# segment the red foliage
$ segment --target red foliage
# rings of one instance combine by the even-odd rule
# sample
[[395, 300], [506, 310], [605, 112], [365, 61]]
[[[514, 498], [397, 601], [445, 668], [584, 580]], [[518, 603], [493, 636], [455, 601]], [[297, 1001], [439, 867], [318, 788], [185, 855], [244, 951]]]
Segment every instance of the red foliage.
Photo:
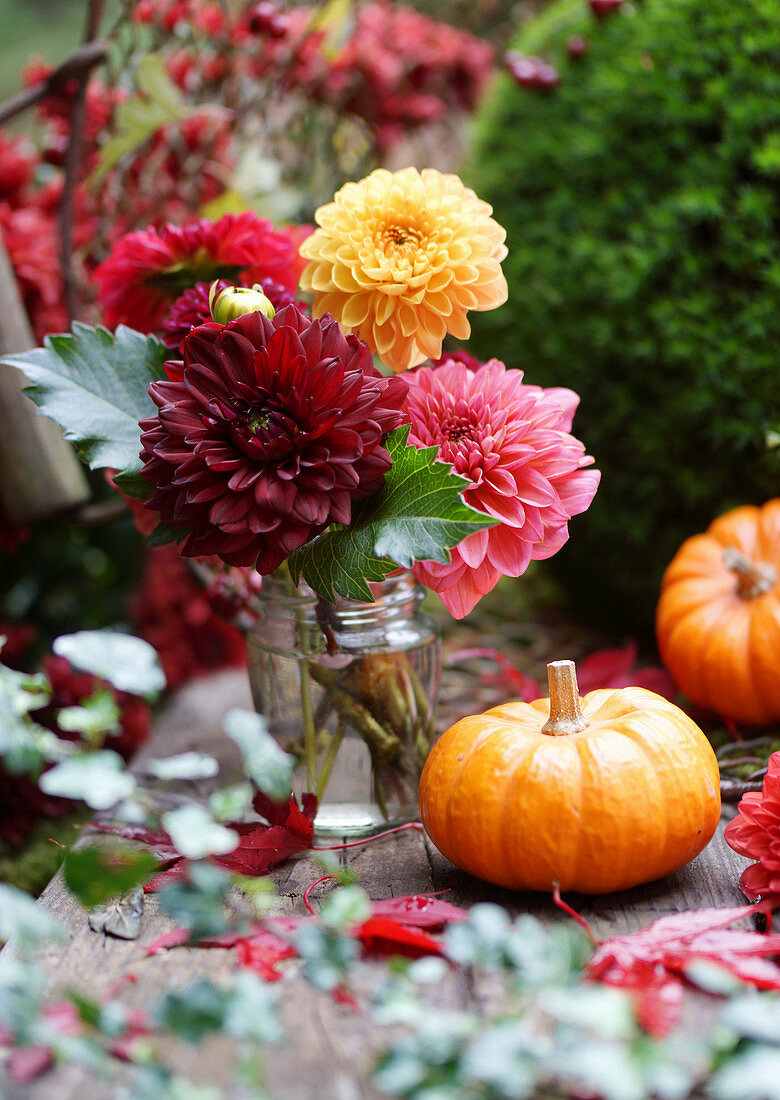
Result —
[[[259, 815], [266, 817], [268, 824], [260, 822], [230, 822], [229, 827], [239, 834], [239, 843], [232, 853], [211, 857], [213, 862], [237, 874], [254, 877], [262, 876], [289, 857], [312, 847], [317, 800], [313, 794], [303, 794], [300, 808], [293, 795], [286, 803], [274, 803], [257, 791], [252, 805]], [[173, 882], [182, 880], [187, 875], [188, 861], [177, 852], [168, 833], [164, 830], [153, 831], [127, 826], [102, 825], [98, 823], [95, 827], [114, 835], [148, 844], [161, 860], [161, 871], [145, 885], [145, 892], [154, 892]]]
[[695, 981], [689, 968], [695, 963], [704, 962], [723, 968], [735, 977], [760, 989], [780, 990], [780, 967], [765, 957], [780, 953], [780, 934], [765, 934], [747, 930], [729, 930], [728, 926], [761, 910], [750, 905], [732, 908], [693, 910], [661, 918], [640, 931], [612, 938], [601, 943], [586, 968], [586, 975], [595, 980], [629, 990], [636, 995], [639, 1021], [650, 1034], [660, 1037], [668, 1033], [679, 1018], [682, 1006], [683, 984], [686, 979]]

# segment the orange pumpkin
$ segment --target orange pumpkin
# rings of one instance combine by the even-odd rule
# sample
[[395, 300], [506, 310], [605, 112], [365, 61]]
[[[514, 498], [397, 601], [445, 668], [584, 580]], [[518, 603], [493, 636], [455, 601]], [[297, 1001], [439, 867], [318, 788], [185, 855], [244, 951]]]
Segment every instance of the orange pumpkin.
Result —
[[657, 640], [662, 659], [682, 691], [694, 703], [714, 710], [723, 716], [746, 724], [761, 725], [780, 719], [780, 498], [759, 507], [742, 506], [716, 519], [705, 533], [694, 536], [684, 543], [665, 572], [656, 617]]
[[550, 697], [530, 703], [514, 702], [460, 720], [437, 740], [425, 764], [420, 785], [420, 812], [426, 832], [442, 853], [463, 870], [497, 885], [514, 889], [550, 890], [556, 880], [563, 889], [595, 894], [626, 888], [661, 877], [683, 866], [703, 849], [714, 833], [720, 816], [719, 770], [707, 738], [683, 711], [656, 694], [638, 687], [595, 690], [580, 701], [573, 662], [559, 661], [548, 666]]

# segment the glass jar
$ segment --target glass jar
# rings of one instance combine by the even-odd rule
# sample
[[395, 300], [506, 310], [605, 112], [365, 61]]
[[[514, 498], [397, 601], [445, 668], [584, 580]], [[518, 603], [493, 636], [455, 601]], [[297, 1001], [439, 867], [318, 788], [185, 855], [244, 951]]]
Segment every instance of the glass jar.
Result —
[[375, 598], [371, 604], [339, 598], [333, 603], [323, 600], [304, 585], [297, 587], [275, 576], [265, 577], [258, 602], [259, 618], [247, 635], [249, 678], [255, 706], [282, 747], [297, 758], [296, 792], [313, 791], [320, 802], [315, 824], [317, 832], [332, 835], [367, 835], [417, 817], [418, 778], [434, 737], [434, 707], [440, 679], [440, 646], [435, 624], [419, 609], [423, 592], [410, 573], [404, 572], [371, 585]]

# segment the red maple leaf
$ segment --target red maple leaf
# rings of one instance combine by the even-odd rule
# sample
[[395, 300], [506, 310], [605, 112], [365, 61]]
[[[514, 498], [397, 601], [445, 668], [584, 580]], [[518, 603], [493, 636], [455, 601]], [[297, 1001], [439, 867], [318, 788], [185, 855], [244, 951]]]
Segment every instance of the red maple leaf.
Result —
[[[229, 822], [227, 826], [239, 834], [239, 843], [232, 853], [211, 857], [211, 861], [237, 874], [252, 877], [262, 876], [291, 856], [312, 847], [317, 800], [313, 794], [303, 794], [300, 808], [293, 795], [286, 803], [275, 803], [258, 791], [253, 800], [253, 807], [258, 814], [264, 816], [268, 822]], [[165, 830], [152, 830], [130, 826], [95, 823], [94, 827], [102, 831], [147, 844], [160, 860], [159, 872], [143, 886], [146, 893], [156, 892], [166, 885], [186, 879], [189, 863], [176, 849], [170, 836]]]
[[651, 1034], [660, 1037], [667, 1034], [679, 1019], [682, 1005], [684, 981], [695, 981], [690, 969], [694, 963], [705, 962], [720, 966], [737, 978], [761, 989], [780, 990], [780, 967], [765, 957], [780, 954], [780, 934], [759, 932], [743, 929], [729, 931], [729, 925], [763, 910], [760, 906], [747, 905], [738, 907], [698, 909], [661, 918], [642, 930], [607, 940], [599, 944], [585, 971], [589, 978], [632, 991], [637, 998], [639, 1023]]
[[468, 917], [467, 911], [449, 902], [443, 901], [435, 894], [428, 893], [401, 897], [371, 902], [373, 918], [393, 918], [403, 925], [419, 928], [443, 928], [447, 923], [465, 921]]

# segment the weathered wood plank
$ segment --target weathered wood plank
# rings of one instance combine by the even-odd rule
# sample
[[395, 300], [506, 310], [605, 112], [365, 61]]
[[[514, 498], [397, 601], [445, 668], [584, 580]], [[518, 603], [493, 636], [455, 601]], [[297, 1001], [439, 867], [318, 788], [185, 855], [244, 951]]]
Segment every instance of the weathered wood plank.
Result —
[[[81, 503], [89, 499], [89, 488], [81, 466], [71, 446], [65, 442], [61, 431], [54, 422], [39, 415], [33, 403], [22, 391], [26, 381], [17, 369], [0, 364], [0, 494], [5, 512], [12, 522], [21, 524], [40, 519]], [[0, 234], [0, 355], [26, 351], [37, 345], [21, 299], [11, 263]]]
[[[204, 978], [217, 982], [226, 981], [235, 968], [232, 950], [177, 949], [151, 958], [143, 948], [172, 926], [153, 898], [147, 901], [138, 942], [111, 939], [89, 930], [84, 912], [68, 893], [58, 876], [46, 890], [40, 902], [62, 920], [72, 934], [68, 944], [48, 946], [42, 956], [53, 996], [66, 989], [80, 989], [97, 998], [106, 997], [128, 973], [136, 980], [120, 986], [118, 996], [124, 1003], [147, 1010], [163, 994]], [[279, 988], [288, 1040], [266, 1053], [268, 1094], [287, 1100], [378, 1100], [369, 1080], [375, 1055], [387, 1038], [365, 1018], [312, 989], [291, 963]], [[372, 899], [445, 889], [449, 900], [467, 907], [481, 901], [494, 901], [514, 913], [533, 912], [546, 921], [567, 920], [543, 894], [507, 892], [478, 881], [455, 868], [416, 831], [408, 831], [336, 853], [340, 866], [350, 866]], [[598, 899], [569, 894], [566, 899], [585, 916], [600, 939], [643, 926], [662, 915], [698, 906], [728, 906], [742, 903], [737, 880], [746, 862], [725, 846], [721, 827], [709, 847], [689, 866], [663, 880]], [[238, 766], [233, 743], [221, 733], [221, 717], [230, 706], [251, 706], [243, 673], [225, 673], [192, 683], [175, 698], [138, 763], [151, 756], [193, 749], [214, 753], [229, 773]], [[77, 1067], [60, 1067], [23, 1090], [0, 1081], [0, 1094], [7, 1100], [85, 1100], [117, 1100], [131, 1070], [119, 1064], [111, 1081], [98, 1081]], [[223, 1039], [195, 1045], [165, 1044], [165, 1055], [170, 1064], [197, 1081], [225, 1086], [236, 1051]], [[303, 890], [324, 873], [314, 851], [290, 860], [273, 872], [281, 912], [303, 913]], [[691, 996], [685, 1024], [691, 1032], [708, 1028], [717, 1010], [716, 1000]], [[455, 974], [433, 996], [451, 1008], [468, 1006], [470, 993]], [[325, 884], [312, 893], [313, 902], [329, 889]], [[336, 841], [324, 838], [316, 843], [326, 847]]]

